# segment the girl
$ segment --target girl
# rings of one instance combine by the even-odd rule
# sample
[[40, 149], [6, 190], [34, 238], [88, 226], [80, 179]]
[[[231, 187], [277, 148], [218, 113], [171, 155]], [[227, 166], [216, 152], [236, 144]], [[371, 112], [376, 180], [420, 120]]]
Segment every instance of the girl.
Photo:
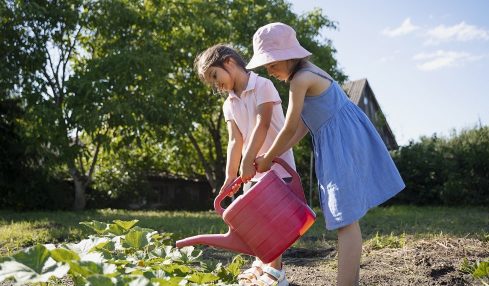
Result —
[[[226, 179], [220, 192], [237, 178], [238, 166], [241, 179], [246, 183], [243, 188], [245, 192], [251, 188], [253, 182], [258, 181], [264, 174], [256, 174], [254, 163], [256, 156], [269, 149], [273, 141], [284, 124], [284, 116], [279, 95], [271, 81], [246, 70], [244, 61], [238, 53], [229, 46], [218, 44], [201, 53], [195, 60], [195, 68], [200, 78], [203, 82], [212, 86], [219, 91], [227, 92], [228, 95], [223, 105], [224, 116], [227, 126], [229, 137], [227, 149]], [[284, 286], [288, 284], [280, 257], [266, 266], [258, 258], [253, 262], [252, 267], [238, 276], [240, 285], [249, 285], [257, 283], [261, 285], [277, 285]], [[286, 161], [295, 170], [295, 164], [291, 148], [283, 150], [280, 157]], [[272, 168], [284, 179], [291, 176], [275, 164]]]
[[312, 54], [302, 47], [297, 40], [295, 31], [289, 26], [281, 23], [272, 23], [259, 28], [253, 36], [253, 45], [254, 55], [247, 66], [248, 70], [264, 65], [269, 74], [290, 84], [289, 103], [284, 126], [268, 151], [255, 160], [258, 173], [269, 169], [273, 158], [280, 155], [301, 140], [310, 131], [313, 139], [316, 175], [318, 179], [321, 207], [329, 230], [338, 229], [338, 264], [337, 285], [357, 285], [359, 281], [359, 270], [362, 247], [362, 238], [358, 221], [371, 208], [380, 204], [393, 196], [404, 188], [404, 183], [383, 142], [367, 116], [353, 103], [348, 98], [338, 83], [333, 80], [328, 74], [307, 59]]

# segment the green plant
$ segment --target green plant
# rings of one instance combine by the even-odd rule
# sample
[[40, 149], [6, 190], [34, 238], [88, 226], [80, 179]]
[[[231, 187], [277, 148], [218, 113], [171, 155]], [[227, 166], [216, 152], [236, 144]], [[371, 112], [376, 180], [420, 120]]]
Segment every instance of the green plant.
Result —
[[479, 279], [482, 284], [488, 286], [489, 286], [489, 261], [480, 261], [472, 262], [474, 263], [469, 262], [467, 258], [465, 258], [460, 268], [463, 273], [471, 274], [474, 278]]
[[91, 235], [77, 243], [68, 243], [57, 246], [39, 244], [23, 250], [10, 257], [0, 257], [0, 282], [10, 278], [19, 284], [36, 283], [47, 285], [52, 282], [52, 277], [61, 278], [69, 274], [75, 285], [224, 285], [236, 282], [236, 278], [245, 260], [240, 256], [236, 256], [230, 264], [224, 267], [221, 263], [205, 262], [200, 259], [202, 251], [196, 251], [193, 246], [180, 249], [172, 247], [171, 233], [159, 233], [151, 229], [136, 226], [137, 220], [128, 221], [114, 220], [112, 224], [95, 221], [79, 223], [95, 231], [96, 235]]
[[404, 247], [405, 243], [405, 236], [406, 235], [402, 234], [398, 236], [391, 233], [390, 235], [379, 235], [377, 232], [376, 235], [370, 240], [370, 244], [373, 249], [394, 248], [400, 248]]

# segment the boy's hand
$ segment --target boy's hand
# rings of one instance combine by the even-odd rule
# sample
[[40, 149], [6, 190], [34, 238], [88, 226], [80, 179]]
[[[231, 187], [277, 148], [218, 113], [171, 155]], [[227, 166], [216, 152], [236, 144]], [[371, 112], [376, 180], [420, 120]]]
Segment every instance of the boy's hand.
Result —
[[266, 159], [265, 155], [261, 155], [255, 159], [255, 163], [256, 171], [259, 172], [265, 172], [271, 169], [272, 163], [272, 161], [268, 159]]
[[247, 183], [248, 182], [255, 176], [256, 172], [256, 170], [253, 161], [251, 161], [243, 160], [240, 167], [240, 175], [243, 182], [243, 183]]
[[[227, 186], [233, 182], [237, 177], [227, 177], [223, 185], [220, 189], [219, 194], [221, 194]], [[234, 186], [229, 196], [231, 196], [235, 193], [236, 193], [240, 186], [240, 184], [238, 184]]]

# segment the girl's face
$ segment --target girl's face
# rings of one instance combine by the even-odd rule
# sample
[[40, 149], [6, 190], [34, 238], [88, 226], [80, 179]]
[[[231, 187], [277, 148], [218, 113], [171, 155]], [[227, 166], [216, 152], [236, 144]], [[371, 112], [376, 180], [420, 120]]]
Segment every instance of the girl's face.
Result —
[[207, 70], [204, 75], [206, 80], [213, 88], [214, 89], [221, 92], [230, 92], [232, 89], [233, 91], [234, 83], [229, 73], [224, 68], [216, 66], [212, 66], [207, 69]]
[[264, 65], [267, 70], [268, 74], [282, 81], [283, 81], [287, 80], [290, 74], [289, 68], [288, 61], [276, 61], [278, 62], [274, 62]]

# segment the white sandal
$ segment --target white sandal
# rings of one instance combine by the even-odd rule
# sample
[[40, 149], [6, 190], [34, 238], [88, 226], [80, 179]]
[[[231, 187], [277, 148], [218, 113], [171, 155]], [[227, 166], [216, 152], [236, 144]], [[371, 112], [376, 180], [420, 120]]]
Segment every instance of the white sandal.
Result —
[[288, 286], [289, 284], [285, 276], [285, 271], [283, 266], [281, 270], [278, 270], [269, 266], [267, 266], [263, 268], [263, 273], [256, 281], [253, 285], [260, 286]]
[[259, 260], [255, 260], [250, 268], [239, 274], [237, 278], [238, 280], [238, 284], [241, 285], [249, 285], [255, 283], [258, 278], [262, 275], [263, 269], [262, 271], [264, 264]]

